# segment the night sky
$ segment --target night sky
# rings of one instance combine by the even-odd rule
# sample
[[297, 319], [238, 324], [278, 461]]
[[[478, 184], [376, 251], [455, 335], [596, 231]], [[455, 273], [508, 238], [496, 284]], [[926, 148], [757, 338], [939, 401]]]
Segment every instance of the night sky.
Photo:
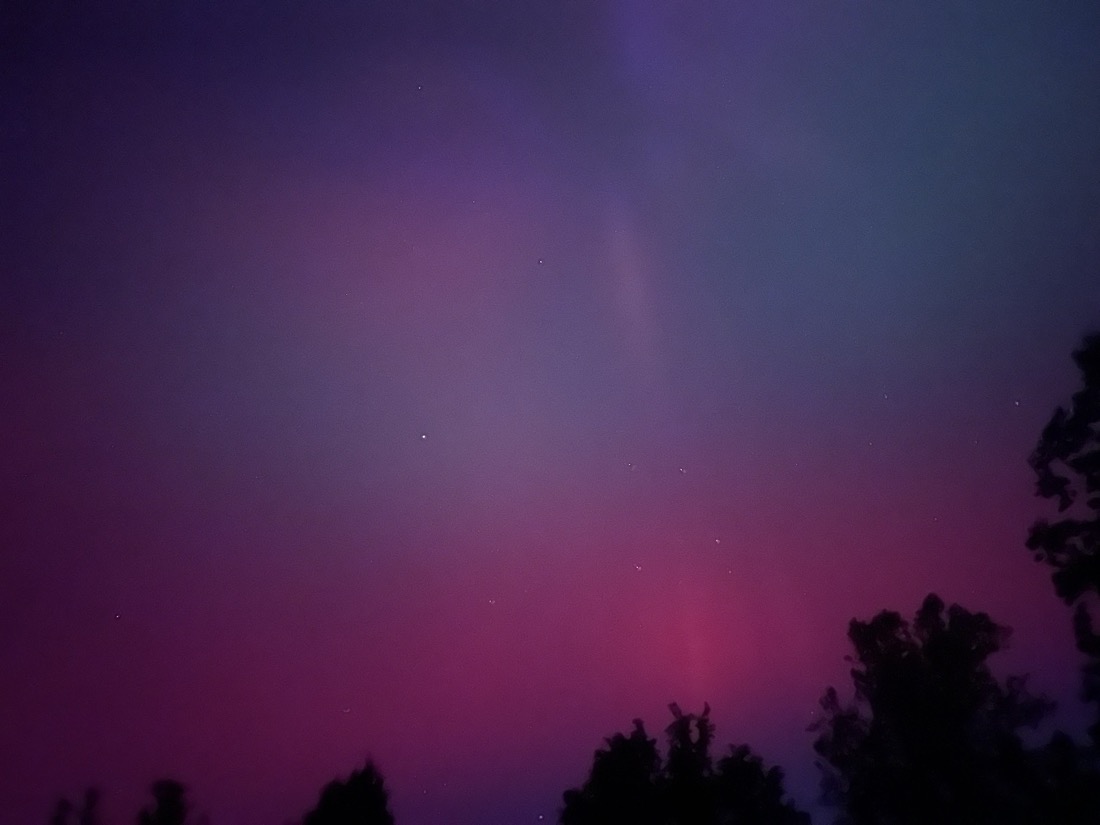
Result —
[[846, 622], [890, 607], [910, 616], [929, 590], [1015, 628], [1000, 672], [1031, 671], [1033, 687], [1061, 701], [1057, 724], [1079, 731], [1078, 676], [1068, 613], [1023, 545], [1028, 524], [1044, 512], [1025, 461], [1047, 418], [1079, 383], [1069, 352], [1100, 319], [1100, 9], [1092, 0], [1052, 3], [976, 0], [688, 2], [46, 2], [0, 8], [0, 820], [44, 823], [57, 796], [100, 785], [107, 823], [131, 822], [153, 778], [179, 777], [216, 825], [270, 825], [303, 815], [326, 782], [374, 757], [386, 778], [399, 825], [515, 825], [555, 820], [563, 789], [581, 783], [601, 740], [641, 716], [655, 734], [669, 721], [667, 704], [714, 709], [719, 743], [744, 742], [785, 769], [798, 802], [812, 806], [818, 790], [808, 727], [827, 684], [848, 690]]

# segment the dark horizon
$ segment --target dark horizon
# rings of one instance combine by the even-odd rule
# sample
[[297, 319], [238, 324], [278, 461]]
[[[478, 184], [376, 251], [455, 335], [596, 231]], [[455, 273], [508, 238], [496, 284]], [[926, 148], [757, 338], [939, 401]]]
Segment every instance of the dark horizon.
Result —
[[[892, 609], [849, 622], [851, 684], [827, 687], [809, 729], [821, 778], [817, 817], [857, 825], [889, 821], [915, 825], [959, 819], [978, 825], [1091, 824], [1100, 813], [1100, 723], [1094, 714], [1089, 732], [1050, 730], [1055, 702], [1028, 687], [1029, 674], [998, 675], [990, 669], [990, 659], [1006, 651], [1012, 631], [985, 613], [947, 604], [935, 593], [927, 595], [911, 620]], [[606, 825], [609, 821], [641, 825], [742, 823], [746, 825], [811, 825], [811, 816], [789, 792], [783, 767], [769, 764], [745, 741], [717, 745], [709, 702], [699, 712], [683, 711], [675, 701], [667, 706], [672, 717], [662, 733], [650, 736], [643, 719], [634, 718], [631, 730], [604, 737], [581, 784], [563, 791], [557, 815], [535, 817], [564, 825]], [[390, 788], [376, 762], [370, 759], [326, 783], [311, 811], [284, 821], [312, 825], [395, 825]], [[140, 812], [137, 825], [202, 825], [211, 821], [210, 811], [196, 808], [191, 788], [174, 778], [162, 778], [149, 785], [151, 800]], [[110, 825], [102, 816], [102, 788], [91, 786], [78, 803], [62, 795], [55, 804], [49, 825]], [[1100, 444], [1100, 381], [1092, 378], [1092, 401], [1077, 395], [1094, 424], [1089, 450]], [[1069, 443], [1060, 436], [1074, 428], [1067, 430], [1044, 429], [1043, 446], [1061, 452]], [[1091, 338], [1091, 366], [1100, 366], [1100, 332]], [[1037, 473], [1049, 454], [1038, 450], [1032, 457]]]
[[907, 615], [930, 591], [1013, 628], [1012, 647], [992, 662], [998, 675], [1021, 672], [1060, 704], [1050, 727], [1085, 729], [1071, 616], [1024, 545], [1030, 523], [1047, 512], [1026, 462], [1046, 421], [1080, 381], [1069, 354], [1100, 318], [1100, 6], [900, 1], [887, 5], [660, 3], [413, 2], [391, 11], [353, 2], [68, 5], [50, 0], [8, 8], [0, 35], [0, 435], [7, 447], [0, 484], [0, 820], [44, 822], [57, 798], [100, 785], [107, 823], [131, 821], [155, 778], [180, 778], [219, 825], [259, 825], [301, 815], [325, 783], [373, 757], [385, 774], [400, 825], [550, 822], [604, 737], [680, 707], [712, 706], [718, 743], [743, 742], [784, 771], [797, 803], [813, 809], [818, 783], [808, 731], [823, 689], [848, 683], [847, 622], [891, 608]]

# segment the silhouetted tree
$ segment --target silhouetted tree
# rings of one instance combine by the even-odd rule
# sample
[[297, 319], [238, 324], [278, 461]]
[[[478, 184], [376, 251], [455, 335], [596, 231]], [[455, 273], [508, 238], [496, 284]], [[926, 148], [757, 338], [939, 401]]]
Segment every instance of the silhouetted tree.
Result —
[[1046, 823], [1093, 825], [1100, 821], [1100, 780], [1092, 754], [1081, 748], [1066, 734], [1059, 732], [1054, 735], [1049, 743], [1037, 753], [1038, 767], [1043, 778], [1046, 791]]
[[720, 761], [716, 772], [710, 753], [714, 730], [707, 705], [701, 715], [685, 714], [672, 703], [673, 722], [667, 727], [668, 759], [663, 764], [655, 740], [648, 737], [641, 720], [634, 720], [634, 729], [630, 735], [617, 734], [605, 740], [605, 747], [596, 751], [588, 780], [581, 788], [566, 791], [560, 818], [561, 825], [808, 825], [809, 817], [783, 800], [782, 773], [777, 767], [766, 771], [761, 761], [745, 746], [731, 748], [731, 754]]
[[657, 825], [661, 822], [657, 787], [661, 766], [661, 759], [654, 739], [649, 738], [640, 719], [634, 719], [634, 731], [628, 736], [618, 733], [604, 741], [606, 746], [596, 751], [588, 780], [580, 789], [572, 789], [564, 793], [565, 804], [561, 817], [562, 825], [588, 825], [611, 822]]
[[810, 825], [810, 816], [784, 800], [783, 772], [777, 765], [766, 769], [760, 757], [753, 754], [747, 745], [732, 747], [730, 754], [719, 761], [714, 782], [719, 825]]
[[388, 806], [388, 796], [383, 777], [372, 762], [368, 761], [363, 768], [355, 771], [345, 781], [333, 780], [322, 790], [317, 806], [305, 816], [303, 825], [393, 825], [394, 820]]
[[170, 779], [162, 779], [153, 783], [150, 789], [154, 799], [154, 807], [143, 810], [138, 817], [138, 825], [184, 825], [187, 818], [188, 808], [186, 797], [186, 787], [177, 781]]
[[715, 819], [715, 798], [710, 747], [713, 740], [714, 726], [709, 718], [710, 708], [705, 703], [702, 715], [684, 714], [675, 702], [668, 706], [675, 719], [666, 729], [668, 744], [668, 756], [663, 779], [665, 801], [672, 820], [683, 825], [705, 825]]
[[1087, 336], [1073, 358], [1082, 376], [1083, 387], [1073, 395], [1070, 410], [1059, 407], [1044, 429], [1029, 462], [1036, 475], [1036, 494], [1048, 499], [1057, 499], [1060, 518], [1054, 522], [1042, 518], [1032, 525], [1027, 542], [1035, 557], [1053, 568], [1053, 582], [1058, 596], [1075, 609], [1073, 625], [1077, 647], [1088, 658], [1083, 670], [1083, 699], [1097, 706], [1097, 721], [1089, 730], [1095, 745], [1100, 746], [1100, 633], [1096, 632], [1097, 611], [1100, 606], [1100, 333]]
[[1010, 632], [983, 613], [972, 613], [954, 604], [948, 610], [935, 594], [927, 596], [911, 625], [896, 612], [882, 611], [869, 622], [851, 621], [848, 634], [857, 655], [851, 674], [855, 687], [855, 702], [844, 705], [831, 687], [821, 701], [825, 717], [813, 728], [821, 731], [814, 748], [822, 758], [824, 798], [843, 809], [839, 822], [850, 825], [952, 823], [974, 825], [1047, 822], [1043, 780], [1032, 755], [1027, 752], [1018, 734], [1021, 728], [1035, 725], [1050, 711], [1050, 702], [1028, 695], [1023, 678], [1014, 677], [1001, 684], [992, 674], [985, 660], [1005, 646]]

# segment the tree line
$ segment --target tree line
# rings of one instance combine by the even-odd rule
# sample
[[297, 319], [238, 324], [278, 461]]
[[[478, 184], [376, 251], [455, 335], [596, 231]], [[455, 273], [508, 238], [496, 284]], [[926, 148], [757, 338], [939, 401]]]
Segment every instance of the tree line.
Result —
[[[1036, 476], [1036, 495], [1056, 502], [1057, 514], [1034, 522], [1025, 542], [1037, 561], [1050, 566], [1055, 593], [1073, 610], [1072, 631], [1082, 658], [1082, 698], [1091, 706], [1094, 720], [1083, 743], [1059, 731], [1037, 745], [1024, 734], [1050, 715], [1053, 703], [1029, 691], [1026, 676], [997, 679], [987, 661], [1005, 647], [1011, 632], [984, 613], [971, 611], [929, 593], [910, 620], [889, 609], [849, 624], [848, 637], [853, 649], [850, 696], [829, 686], [820, 701], [822, 716], [812, 727], [823, 801], [836, 811], [835, 825], [1089, 825], [1100, 822], [1100, 609], [1100, 333], [1088, 335], [1072, 356], [1083, 381], [1068, 407], [1056, 409], [1028, 460]], [[596, 750], [584, 784], [563, 793], [559, 825], [808, 825], [811, 818], [787, 797], [782, 769], [768, 765], [745, 744], [732, 745], [717, 759], [712, 753], [714, 729], [708, 704], [698, 713], [685, 713], [673, 703], [663, 751], [638, 718], [629, 733], [614, 733]], [[325, 786], [301, 825], [394, 825], [381, 771], [369, 760], [363, 767]], [[151, 785], [152, 804], [137, 815], [137, 825], [199, 825], [190, 814], [184, 785], [167, 778]], [[92, 788], [79, 807], [62, 798], [49, 825], [98, 825], [98, 793]]]

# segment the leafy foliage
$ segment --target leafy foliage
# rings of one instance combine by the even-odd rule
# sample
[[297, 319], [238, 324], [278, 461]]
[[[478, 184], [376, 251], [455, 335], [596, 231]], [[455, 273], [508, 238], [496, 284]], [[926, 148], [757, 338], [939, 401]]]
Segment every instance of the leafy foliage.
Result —
[[383, 778], [372, 762], [368, 761], [364, 767], [353, 772], [346, 781], [333, 780], [322, 790], [317, 806], [305, 817], [303, 825], [393, 825], [394, 820], [388, 806], [388, 795]]
[[676, 704], [671, 705], [673, 721], [667, 728], [668, 758], [663, 763], [655, 740], [648, 736], [641, 720], [634, 720], [634, 729], [628, 737], [620, 733], [605, 740], [605, 747], [596, 751], [588, 780], [581, 788], [565, 791], [561, 825], [808, 825], [809, 817], [784, 800], [783, 773], [778, 767], [766, 768], [747, 746], [732, 747], [730, 753], [714, 766], [710, 751], [715, 730], [706, 705], [702, 714], [684, 714]]
[[766, 768], [761, 758], [753, 753], [747, 745], [731, 746], [729, 755], [719, 761], [714, 785], [717, 796], [717, 810], [721, 813], [717, 821], [723, 825], [809, 825], [810, 819], [808, 815], [799, 811], [792, 805], [784, 801], [783, 772], [777, 767]]
[[660, 821], [657, 787], [661, 766], [656, 740], [649, 738], [640, 719], [634, 719], [634, 731], [628, 736], [618, 733], [606, 740], [606, 746], [596, 751], [588, 780], [582, 788], [566, 791], [564, 795], [565, 806], [561, 816], [561, 825], [583, 825], [590, 823], [615, 821], [643, 825], [657, 825]]
[[1086, 655], [1083, 692], [1086, 701], [1098, 705], [1098, 721], [1089, 731], [1095, 743], [1100, 744], [1100, 634], [1095, 631], [1097, 609], [1100, 604], [1100, 337], [1100, 332], [1086, 337], [1073, 357], [1082, 377], [1083, 387], [1073, 395], [1070, 409], [1058, 408], [1044, 429], [1029, 462], [1036, 475], [1036, 494], [1042, 497], [1057, 500], [1060, 518], [1054, 521], [1040, 519], [1031, 526], [1027, 543], [1037, 559], [1053, 568], [1053, 582], [1058, 596], [1076, 609], [1073, 626], [1078, 648]]
[[836, 690], [830, 687], [820, 702], [825, 715], [814, 728], [820, 732], [814, 748], [822, 758], [824, 798], [842, 809], [841, 823], [852, 825], [958, 822], [973, 825], [1042, 822], [1046, 803], [1040, 773], [1019, 737], [1020, 728], [1036, 725], [1050, 709], [1049, 702], [1028, 695], [1023, 678], [1011, 678], [1000, 684], [985, 661], [1005, 646], [1010, 632], [983, 613], [971, 613], [955, 604], [949, 608], [933, 593], [926, 598], [911, 625], [896, 612], [882, 611], [869, 622], [851, 621], [848, 634], [856, 653], [851, 674], [855, 689], [855, 701], [843, 705]]

